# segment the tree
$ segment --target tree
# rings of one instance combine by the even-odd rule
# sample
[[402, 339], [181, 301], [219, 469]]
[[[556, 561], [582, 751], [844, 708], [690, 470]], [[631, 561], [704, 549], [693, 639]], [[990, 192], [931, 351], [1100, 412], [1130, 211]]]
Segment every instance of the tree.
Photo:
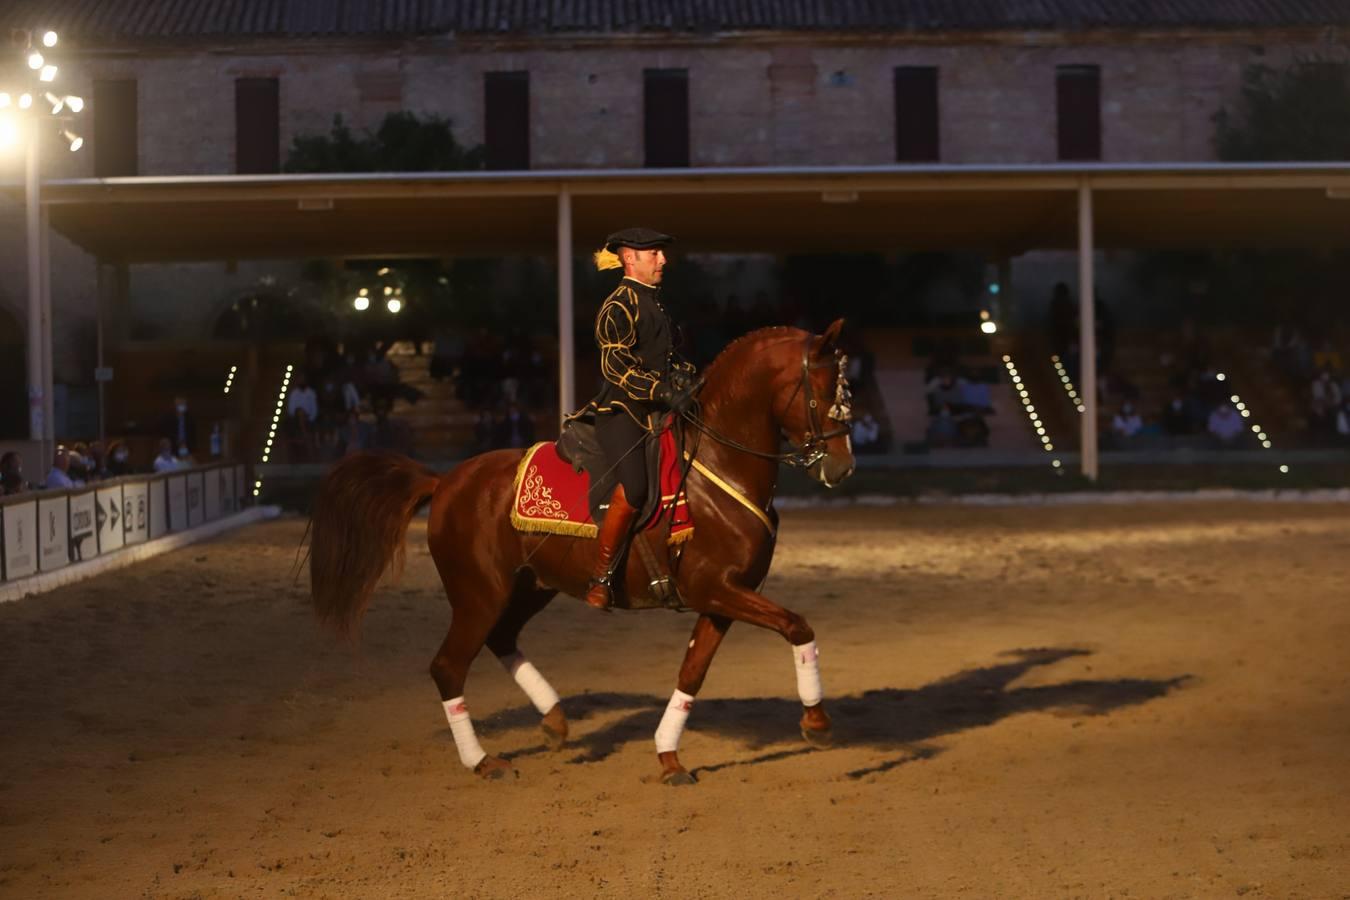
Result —
[[283, 170], [292, 173], [359, 172], [405, 172], [474, 170], [483, 168], [483, 147], [465, 148], [455, 140], [450, 121], [433, 116], [421, 120], [412, 112], [389, 113], [376, 131], [356, 137], [340, 115], [335, 116], [331, 132], [326, 135], [304, 135], [295, 137]]
[[1350, 160], [1350, 65], [1303, 59], [1281, 70], [1262, 65], [1250, 65], [1244, 70], [1240, 98], [1234, 111], [1223, 108], [1215, 116], [1215, 148], [1220, 159], [1226, 161], [1313, 161]]

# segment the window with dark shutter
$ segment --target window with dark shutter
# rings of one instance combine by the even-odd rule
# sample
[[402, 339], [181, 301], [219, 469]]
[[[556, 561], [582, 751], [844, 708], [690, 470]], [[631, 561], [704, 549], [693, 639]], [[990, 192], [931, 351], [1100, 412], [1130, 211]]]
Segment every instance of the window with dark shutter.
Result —
[[938, 68], [926, 66], [905, 66], [894, 69], [894, 85], [896, 140], [896, 159], [900, 162], [935, 162], [939, 160]]
[[279, 84], [277, 78], [242, 78], [236, 80], [236, 171], [241, 174], [277, 173], [280, 169]]
[[94, 122], [93, 146], [95, 158], [94, 165], [96, 178], [138, 175], [138, 147], [137, 84], [136, 80], [95, 80], [94, 85], [92, 110]]
[[1092, 161], [1102, 159], [1100, 103], [1100, 68], [1094, 65], [1066, 65], [1057, 67], [1057, 118], [1059, 159], [1066, 161]]
[[687, 69], [646, 69], [644, 73], [644, 163], [646, 167], [657, 168], [689, 167], [690, 163], [690, 137]]
[[529, 115], [529, 74], [523, 70], [485, 73], [485, 120], [484, 135], [486, 168], [493, 170], [520, 170], [530, 168]]

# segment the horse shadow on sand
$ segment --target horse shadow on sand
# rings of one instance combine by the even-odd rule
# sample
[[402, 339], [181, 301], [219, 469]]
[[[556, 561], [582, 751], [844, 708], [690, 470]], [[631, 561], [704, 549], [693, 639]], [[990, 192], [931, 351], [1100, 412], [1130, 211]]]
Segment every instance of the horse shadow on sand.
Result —
[[[883, 772], [908, 762], [937, 755], [941, 750], [923, 742], [993, 723], [1019, 713], [1042, 711], [1069, 716], [1100, 716], [1164, 696], [1191, 678], [1187, 675], [1166, 679], [1071, 680], [1057, 684], [1009, 688], [1010, 684], [1029, 671], [1073, 657], [1089, 656], [1092, 651], [1075, 648], [1041, 648], [1007, 651], [1008, 662], [965, 670], [914, 690], [883, 688], [848, 696], [826, 698], [837, 746], [870, 748], [900, 754], [879, 764], [845, 773], [855, 779]], [[694, 774], [775, 761], [815, 751], [804, 745], [796, 727], [801, 708], [797, 699], [782, 698], [700, 699], [690, 723], [690, 730], [737, 740], [757, 755], [701, 767]], [[563, 753], [564, 761], [575, 764], [604, 760], [626, 742], [651, 740], [667, 699], [640, 693], [600, 692], [564, 698], [563, 706], [571, 724], [619, 715], [593, 730], [575, 728]], [[485, 732], [536, 726], [539, 717], [532, 707], [522, 705], [484, 718]], [[507, 760], [546, 753], [544, 744], [501, 754]]]

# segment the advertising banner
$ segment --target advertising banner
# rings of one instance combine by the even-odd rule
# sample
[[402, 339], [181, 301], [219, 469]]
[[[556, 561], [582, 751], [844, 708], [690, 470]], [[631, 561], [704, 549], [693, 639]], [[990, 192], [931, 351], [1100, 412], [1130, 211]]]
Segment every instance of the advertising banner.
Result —
[[124, 545], [123, 526], [122, 491], [120, 486], [97, 490], [95, 514], [98, 531], [99, 550], [100, 554], [119, 549]]
[[70, 529], [69, 534], [69, 558], [72, 563], [96, 558], [99, 552], [96, 521], [96, 500], [94, 491], [69, 496]]
[[0, 508], [0, 514], [2, 518], [4, 575], [6, 580], [12, 580], [34, 574], [38, 567], [38, 504], [35, 500], [27, 503], [16, 503]]
[[61, 568], [69, 564], [69, 527], [68, 500], [66, 496], [44, 499], [40, 497], [38, 503], [38, 519], [39, 569], [45, 572]]

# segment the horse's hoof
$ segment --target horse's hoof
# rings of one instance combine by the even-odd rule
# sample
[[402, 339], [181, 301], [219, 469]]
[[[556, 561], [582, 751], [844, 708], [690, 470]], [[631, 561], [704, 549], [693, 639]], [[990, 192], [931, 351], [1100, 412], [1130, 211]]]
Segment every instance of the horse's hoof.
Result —
[[540, 728], [544, 735], [546, 744], [550, 751], [556, 752], [562, 749], [566, 743], [568, 735], [568, 728], [567, 721], [561, 710], [561, 706], [556, 706], [546, 714], [541, 722]]
[[474, 768], [474, 772], [483, 779], [493, 781], [505, 779], [508, 774], [518, 775], [515, 769], [506, 761], [496, 757], [487, 756]]
[[819, 749], [827, 749], [834, 746], [834, 740], [832, 731], [828, 729], [822, 730], [817, 730], [802, 728], [801, 733], [803, 738], [812, 748]]
[[666, 771], [661, 777], [661, 783], [670, 786], [682, 786], [693, 785], [697, 783], [693, 775], [684, 769]]

